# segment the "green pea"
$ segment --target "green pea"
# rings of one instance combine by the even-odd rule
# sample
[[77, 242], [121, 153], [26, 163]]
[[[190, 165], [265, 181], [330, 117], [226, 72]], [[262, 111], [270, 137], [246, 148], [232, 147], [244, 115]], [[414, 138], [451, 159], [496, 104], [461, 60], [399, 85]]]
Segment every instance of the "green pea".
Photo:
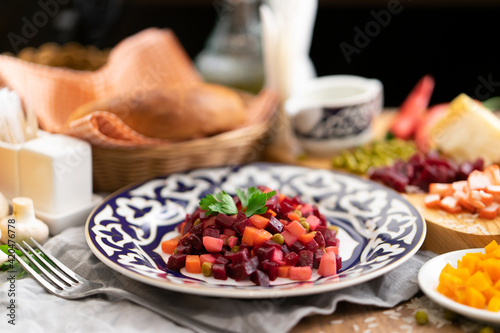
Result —
[[241, 248], [237, 245], [236, 245], [231, 248], [231, 252], [238, 252], [240, 249]]
[[309, 232], [310, 228], [310, 226], [308, 222], [304, 220], [305, 221], [301, 221], [300, 223], [306, 230], [306, 232]]
[[208, 277], [212, 275], [212, 263], [208, 262], [204, 262], [202, 265], [201, 270], [202, 268], [202, 274], [206, 277]]
[[415, 313], [415, 317], [417, 324], [422, 325], [426, 325], [428, 322], [428, 316], [426, 312], [421, 310]]
[[454, 312], [447, 309], [444, 312], [444, 317], [445, 319], [450, 321], [454, 321], [456, 320], [458, 316], [457, 313]]
[[283, 238], [282, 234], [278, 233], [272, 236], [272, 240], [278, 244], [280, 244], [280, 245], [284, 244], [284, 236]]

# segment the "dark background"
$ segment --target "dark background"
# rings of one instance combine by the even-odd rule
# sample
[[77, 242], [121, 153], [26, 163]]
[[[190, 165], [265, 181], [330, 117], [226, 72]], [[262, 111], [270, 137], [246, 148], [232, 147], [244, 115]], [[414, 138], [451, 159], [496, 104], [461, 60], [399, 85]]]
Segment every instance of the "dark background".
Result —
[[[403, 12], [392, 16], [390, 24], [382, 29], [358, 54], [352, 54], [352, 61], [348, 63], [339, 46], [343, 42], [354, 45], [355, 26], [364, 31], [366, 24], [374, 20], [371, 12], [386, 9], [388, 1], [320, 0], [311, 52], [311, 56], [319, 75], [350, 74], [379, 78], [384, 84], [386, 106], [398, 106], [420, 77], [428, 73], [436, 78], [436, 86], [431, 104], [449, 101], [462, 92], [479, 99], [500, 95], [500, 72], [498, 64], [500, 59], [499, 35], [500, 31], [500, 1], [436, 1], [400, 0]], [[134, 1], [58, 0], [67, 4], [61, 6], [57, 15], [38, 31], [36, 35], [20, 47], [37, 46], [48, 41], [62, 43], [73, 40], [102, 47], [112, 47], [122, 39], [150, 26], [172, 28], [192, 59], [200, 52], [218, 17], [214, 5], [216, 0], [164, 0]], [[35, 13], [41, 10], [39, 2], [32, 0], [0, 0], [0, 52], [15, 51], [8, 38], [9, 31], [21, 35], [24, 17], [31, 21]], [[492, 82], [487, 88], [484, 80]]]

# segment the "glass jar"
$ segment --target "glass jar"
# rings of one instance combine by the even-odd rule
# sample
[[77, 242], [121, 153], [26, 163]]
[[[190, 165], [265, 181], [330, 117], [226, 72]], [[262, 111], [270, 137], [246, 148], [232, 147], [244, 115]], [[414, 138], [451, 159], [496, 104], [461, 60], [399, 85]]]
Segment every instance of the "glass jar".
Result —
[[262, 55], [260, 24], [258, 9], [260, 0], [226, 0], [217, 5], [218, 20], [208, 39], [205, 47], [195, 60], [197, 68], [206, 81], [256, 93], [262, 88], [264, 80], [264, 73]]

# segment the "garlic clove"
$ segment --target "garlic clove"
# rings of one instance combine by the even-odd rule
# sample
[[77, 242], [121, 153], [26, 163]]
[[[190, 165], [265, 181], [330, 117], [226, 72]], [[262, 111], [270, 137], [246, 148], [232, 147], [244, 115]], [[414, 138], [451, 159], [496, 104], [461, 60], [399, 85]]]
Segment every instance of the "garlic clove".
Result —
[[9, 205], [7, 200], [4, 195], [0, 192], [0, 218], [3, 218], [8, 215], [9, 211]]
[[32, 237], [39, 243], [43, 243], [47, 240], [49, 233], [48, 226], [43, 222], [35, 217], [33, 201], [31, 198], [23, 197], [17, 197], [12, 199], [13, 209], [13, 214], [3, 218], [0, 222], [0, 227], [1, 233], [0, 240], [6, 244], [10, 241], [11, 242], [21, 243], [23, 241], [30, 243], [29, 238]]

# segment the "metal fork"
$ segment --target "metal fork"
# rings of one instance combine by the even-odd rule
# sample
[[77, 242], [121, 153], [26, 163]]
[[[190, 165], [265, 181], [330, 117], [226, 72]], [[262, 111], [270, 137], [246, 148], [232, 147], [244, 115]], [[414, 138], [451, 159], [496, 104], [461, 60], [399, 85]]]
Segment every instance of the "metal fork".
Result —
[[[147, 301], [130, 292], [103, 284], [90, 281], [75, 273], [49, 253], [37, 242], [33, 238], [29, 238], [39, 250], [39, 251], [51, 261], [53, 265], [48, 262], [36, 251], [27, 242], [23, 241], [24, 248], [18, 243], [15, 245], [41, 273], [38, 273], [10, 248], [10, 252], [24, 269], [43, 287], [49, 292], [59, 297], [67, 299], [77, 299], [97, 294], [106, 294], [124, 298], [145, 307], [162, 316], [180, 325], [191, 329], [197, 332], [213, 333], [222, 331], [222, 330], [208, 324], [202, 323], [181, 313], [163, 308], [163, 302]], [[39, 260], [43, 265], [38, 262]]]

